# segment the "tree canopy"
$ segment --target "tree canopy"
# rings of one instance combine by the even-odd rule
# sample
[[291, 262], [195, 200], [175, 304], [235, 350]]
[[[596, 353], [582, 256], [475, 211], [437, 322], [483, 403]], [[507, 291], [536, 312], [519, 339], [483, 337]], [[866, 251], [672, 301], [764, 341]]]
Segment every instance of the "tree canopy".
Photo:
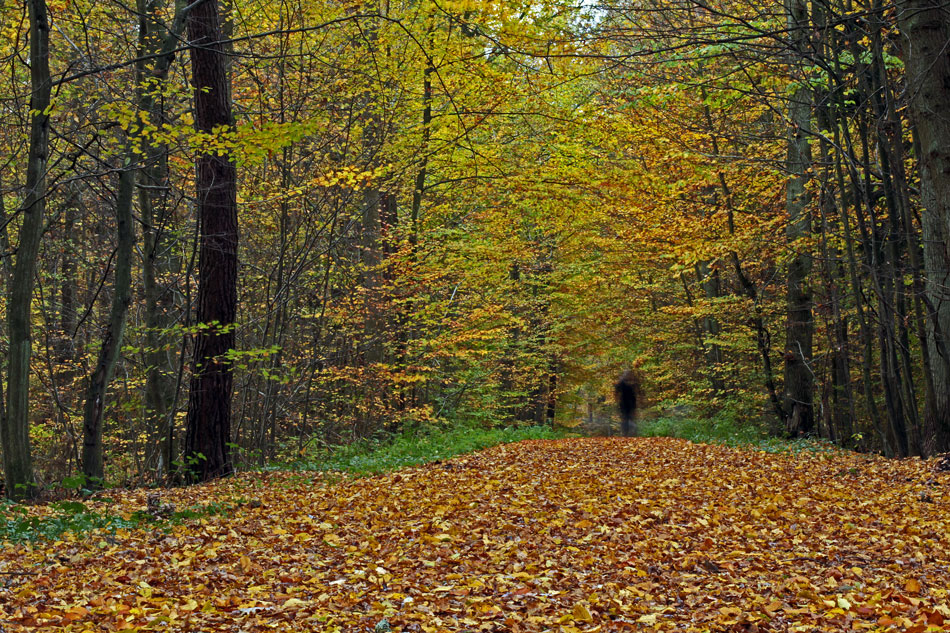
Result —
[[0, 4], [0, 144], [0, 203], [6, 390], [2, 435], [7, 495], [20, 499], [81, 470], [90, 488], [110, 482], [206, 478], [383, 432], [454, 424], [575, 423], [609, 409], [612, 384], [621, 371], [636, 366], [654, 407], [722, 415], [789, 436], [817, 435], [846, 447], [894, 456], [931, 455], [950, 450], [950, 378], [947, 226], [950, 78], [947, 13], [931, 0], [754, 3], [741, 0], [659, 0], [601, 3], [441, 0], [228, 0], [108, 2], [34, 0]]

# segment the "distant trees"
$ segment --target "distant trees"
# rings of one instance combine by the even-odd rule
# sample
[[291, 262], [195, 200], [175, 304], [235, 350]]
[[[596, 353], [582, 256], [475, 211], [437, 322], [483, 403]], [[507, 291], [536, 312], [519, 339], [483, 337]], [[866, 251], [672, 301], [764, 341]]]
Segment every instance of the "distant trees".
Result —
[[[685, 156], [715, 155], [719, 185], [730, 177], [769, 179], [752, 165], [771, 162], [774, 173], [784, 179], [786, 253], [759, 247], [752, 279], [736, 263], [736, 256], [715, 243], [671, 251], [677, 265], [691, 266], [696, 259], [718, 271], [726, 287], [751, 289], [746, 295], [773, 317], [764, 334], [753, 335], [763, 353], [759, 370], [771, 386], [770, 333], [778, 327], [777, 312], [785, 312], [783, 403], [774, 407], [787, 434], [815, 433], [847, 446], [875, 447], [890, 455], [933, 454], [945, 449], [946, 351], [943, 344], [946, 264], [946, 210], [939, 201], [939, 174], [946, 172], [946, 125], [947, 13], [932, 3], [803, 3], [790, 0], [780, 7], [730, 2], [653, 3], [632, 12], [619, 5], [613, 13], [620, 44], [613, 52], [628, 55], [630, 60], [655, 64], [644, 82], [679, 95], [661, 104], [692, 132], [700, 113], [706, 111], [707, 130], [681, 142]], [[744, 213], [763, 215], [766, 199], [743, 201], [727, 184], [716, 203], [725, 212], [730, 243], [735, 244], [737, 217]], [[724, 342], [745, 329], [741, 322], [723, 315], [721, 333], [704, 332], [705, 348], [720, 344], [726, 365], [740, 366], [745, 351], [736, 340], [722, 348]], [[671, 205], [708, 206], [708, 172], [694, 165], [695, 186], [675, 186]], [[701, 317], [713, 307], [687, 286], [681, 301]], [[739, 103], [760, 115], [757, 121], [724, 109]], [[783, 299], [771, 279], [783, 270], [788, 287]], [[779, 137], [785, 137], [785, 160], [779, 159]], [[701, 78], [692, 73], [698, 63], [707, 70]], [[711, 108], [724, 124], [712, 126]], [[921, 188], [913, 186], [919, 169]]]

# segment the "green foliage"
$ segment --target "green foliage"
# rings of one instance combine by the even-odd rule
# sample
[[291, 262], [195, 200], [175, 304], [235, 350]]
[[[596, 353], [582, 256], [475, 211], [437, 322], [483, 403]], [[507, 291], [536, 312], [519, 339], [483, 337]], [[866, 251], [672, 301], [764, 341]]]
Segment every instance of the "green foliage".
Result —
[[206, 516], [222, 514], [232, 509], [234, 504], [215, 502], [187, 507], [169, 514], [167, 518], [160, 518], [140, 510], [121, 516], [98, 511], [85, 503], [74, 500], [64, 500], [50, 504], [45, 515], [32, 514], [27, 506], [0, 501], [0, 542], [10, 542], [50, 540], [58, 539], [65, 533], [82, 534], [97, 530], [113, 533], [121, 529], [131, 529], [147, 525], [162, 527]]
[[735, 447], [745, 447], [772, 453], [823, 453], [837, 450], [833, 444], [816, 438], [804, 438], [789, 440], [769, 436], [768, 431], [753, 423], [741, 423], [727, 415], [720, 415], [707, 418], [691, 417], [663, 417], [641, 422], [640, 435], [647, 437], [674, 437], [688, 440], [695, 443], [720, 444]]
[[345, 446], [323, 448], [315, 452], [304, 461], [296, 463], [292, 467], [302, 469], [343, 471], [359, 475], [368, 475], [392, 471], [403, 467], [423, 464], [487, 448], [499, 444], [531, 439], [556, 439], [569, 436], [565, 431], [553, 430], [549, 427], [530, 426], [526, 427], [493, 428], [461, 427], [442, 430], [430, 430], [421, 434], [405, 433], [384, 438], [359, 441]]

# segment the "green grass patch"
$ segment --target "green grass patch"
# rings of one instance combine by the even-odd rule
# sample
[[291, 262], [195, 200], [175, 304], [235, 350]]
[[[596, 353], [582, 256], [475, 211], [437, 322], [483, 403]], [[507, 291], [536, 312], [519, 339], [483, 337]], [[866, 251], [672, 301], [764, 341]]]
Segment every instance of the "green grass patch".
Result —
[[720, 444], [736, 447], [744, 447], [771, 453], [823, 453], [834, 452], [841, 449], [830, 443], [816, 438], [802, 438], [792, 440], [770, 436], [765, 430], [751, 424], [741, 424], [730, 418], [722, 416], [702, 419], [683, 417], [665, 417], [641, 422], [640, 435], [647, 437], [674, 437], [688, 440], [695, 443]]
[[120, 529], [132, 529], [148, 525], [160, 528], [198, 518], [230, 511], [235, 505], [223, 503], [213, 503], [187, 507], [170, 513], [167, 517], [156, 517], [142, 510], [120, 515], [98, 511], [75, 499], [50, 503], [42, 514], [37, 514], [26, 506], [4, 502], [0, 504], [0, 542], [13, 542], [55, 540], [68, 532], [77, 534], [100, 530], [112, 533]]
[[558, 439], [576, 435], [567, 431], [535, 426], [529, 427], [492, 428], [462, 427], [426, 431], [421, 433], [408, 433], [377, 439], [365, 440], [342, 446], [327, 447], [314, 451], [303, 460], [292, 465], [294, 469], [339, 471], [363, 476], [393, 471], [404, 467], [418, 465], [484, 449], [495, 445], [531, 439]]

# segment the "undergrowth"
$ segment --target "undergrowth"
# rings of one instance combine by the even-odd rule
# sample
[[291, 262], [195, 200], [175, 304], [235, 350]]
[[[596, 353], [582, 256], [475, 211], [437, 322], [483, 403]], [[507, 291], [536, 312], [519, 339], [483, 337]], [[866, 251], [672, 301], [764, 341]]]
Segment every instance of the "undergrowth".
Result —
[[48, 512], [40, 515], [31, 512], [27, 506], [0, 501], [0, 542], [10, 542], [54, 540], [66, 533], [83, 533], [95, 530], [105, 530], [112, 533], [120, 529], [131, 529], [149, 525], [156, 527], [164, 527], [197, 518], [225, 513], [232, 508], [232, 504], [212, 503], [189, 507], [173, 512], [166, 517], [158, 517], [141, 510], [122, 515], [116, 515], [98, 511], [80, 501], [66, 500], [47, 505]]
[[647, 437], [674, 437], [688, 440], [695, 443], [720, 444], [735, 447], [745, 447], [771, 453], [819, 453], [834, 452], [841, 449], [828, 442], [817, 438], [807, 437], [792, 440], [769, 435], [764, 429], [752, 424], [741, 424], [726, 416], [720, 416], [703, 419], [686, 417], [666, 417], [640, 422], [640, 435]]
[[408, 433], [381, 438], [358, 441], [344, 446], [325, 447], [313, 450], [305, 459], [292, 464], [293, 469], [308, 470], [339, 471], [359, 475], [369, 475], [387, 472], [408, 466], [418, 465], [484, 449], [495, 445], [531, 439], [558, 439], [575, 435], [566, 430], [553, 430], [549, 427], [525, 427], [495, 428], [461, 427], [433, 430], [418, 434]]

